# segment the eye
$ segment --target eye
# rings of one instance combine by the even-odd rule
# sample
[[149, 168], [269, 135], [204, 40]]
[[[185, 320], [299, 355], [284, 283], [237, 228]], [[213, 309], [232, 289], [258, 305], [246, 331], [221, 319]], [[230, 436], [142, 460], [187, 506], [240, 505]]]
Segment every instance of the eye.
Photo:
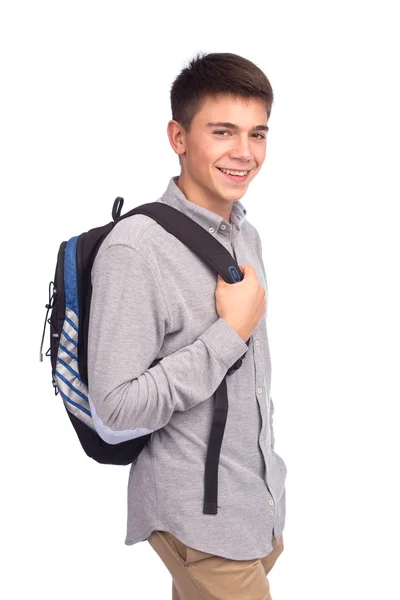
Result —
[[[215, 134], [220, 134], [229, 133], [229, 131], [225, 130], [219, 130], [212, 132]], [[261, 136], [256, 139], [266, 139], [264, 135], [259, 133], [255, 133], [254, 136]]]

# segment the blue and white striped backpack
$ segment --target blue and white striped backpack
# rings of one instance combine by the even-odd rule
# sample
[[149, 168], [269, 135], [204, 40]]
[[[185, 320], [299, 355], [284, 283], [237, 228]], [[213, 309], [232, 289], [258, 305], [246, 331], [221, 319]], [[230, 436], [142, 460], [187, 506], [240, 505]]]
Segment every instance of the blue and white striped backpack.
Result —
[[[49, 283], [49, 296], [40, 349], [40, 362], [44, 359], [42, 354], [46, 325], [50, 324], [50, 346], [45, 355], [51, 359], [52, 380], [55, 394], [61, 396], [64, 406], [86, 454], [97, 462], [105, 464], [126, 465], [134, 461], [151, 438], [151, 433], [127, 441], [112, 443], [105, 441], [97, 431], [92, 417], [88, 399], [89, 388], [87, 362], [88, 332], [92, 288], [91, 271], [96, 254], [105, 238], [120, 220], [138, 214], [143, 214], [152, 218], [209, 264], [227, 283], [235, 283], [242, 280], [243, 276], [236, 261], [223, 245], [198, 224], [179, 210], [160, 202], [153, 202], [141, 205], [121, 216], [124, 199], [117, 196], [112, 209], [112, 221], [103, 226], [94, 228], [62, 242], [58, 251], [54, 280]], [[211, 428], [205, 467], [205, 491], [203, 513], [217, 514], [217, 490], [219, 457], [227, 417], [228, 405], [225, 376], [215, 394], [214, 418]], [[227, 371], [227, 375], [233, 373], [242, 363], [242, 357]], [[153, 366], [159, 361], [155, 360], [149, 367]]]

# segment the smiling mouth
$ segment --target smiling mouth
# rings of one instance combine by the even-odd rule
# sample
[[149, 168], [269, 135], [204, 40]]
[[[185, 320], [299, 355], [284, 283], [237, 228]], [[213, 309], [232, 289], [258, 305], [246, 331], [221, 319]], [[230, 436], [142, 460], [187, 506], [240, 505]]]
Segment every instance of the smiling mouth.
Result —
[[222, 168], [217, 166], [216, 168], [223, 172], [227, 171], [231, 171], [239, 173], [245, 173], [245, 175], [253, 169], [236, 169]]
[[224, 172], [220, 167], [216, 167], [222, 174], [225, 178], [226, 181], [236, 182], [238, 183], [246, 181], [249, 176], [249, 173], [251, 172], [251, 168], [250, 170], [246, 170], [240, 171], [238, 171], [246, 174], [242, 175], [233, 175], [229, 173]]

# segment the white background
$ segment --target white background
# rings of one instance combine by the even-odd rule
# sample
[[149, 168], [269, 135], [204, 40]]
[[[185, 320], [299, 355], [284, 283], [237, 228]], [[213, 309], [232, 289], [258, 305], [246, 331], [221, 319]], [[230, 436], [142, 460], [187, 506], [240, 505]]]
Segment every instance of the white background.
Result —
[[118, 194], [125, 198], [124, 211], [160, 197], [172, 175], [179, 175], [179, 162], [167, 139], [166, 126], [170, 118], [169, 89], [175, 77], [197, 52], [235, 52], [255, 62], [269, 77], [275, 94], [265, 166], [242, 200], [262, 239], [269, 294], [267, 323], [271, 350], [276, 449], [288, 465], [285, 549], [269, 576], [273, 600], [399, 599], [399, 348], [400, 329], [399, 312], [399, 35], [394, 2], [319, 1], [162, 3], [106, 2], [3, 2], [0, 15], [1, 82], [2, 339], [2, 492], [1, 496], [2, 596], [9, 599], [171, 598], [171, 575], [147, 542], [125, 546], [127, 467], [106, 467], [91, 461], [83, 452], [59, 398], [52, 393], [50, 361], [38, 362], [49, 282], [53, 278], [58, 247], [63, 240], [110, 221], [112, 202]]

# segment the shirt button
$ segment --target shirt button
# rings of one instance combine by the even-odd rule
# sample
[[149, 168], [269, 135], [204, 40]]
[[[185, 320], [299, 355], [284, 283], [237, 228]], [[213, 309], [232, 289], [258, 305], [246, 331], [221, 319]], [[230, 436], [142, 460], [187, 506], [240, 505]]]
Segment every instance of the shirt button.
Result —
[[209, 231], [210, 233], [214, 233], [214, 228], [213, 227], [209, 227]]
[[271, 498], [269, 501], [270, 506], [271, 505], [273, 505], [273, 501]]
[[270, 516], [273, 516], [274, 514], [274, 513], [272, 510], [269, 512]]
[[224, 230], [226, 229], [226, 225], [225, 224], [221, 224], [221, 229]]
[[255, 341], [256, 346], [259, 346], [260, 345], [260, 341], [258, 340]]
[[261, 393], [262, 392], [262, 388], [260, 386], [258, 389], [258, 393]]

